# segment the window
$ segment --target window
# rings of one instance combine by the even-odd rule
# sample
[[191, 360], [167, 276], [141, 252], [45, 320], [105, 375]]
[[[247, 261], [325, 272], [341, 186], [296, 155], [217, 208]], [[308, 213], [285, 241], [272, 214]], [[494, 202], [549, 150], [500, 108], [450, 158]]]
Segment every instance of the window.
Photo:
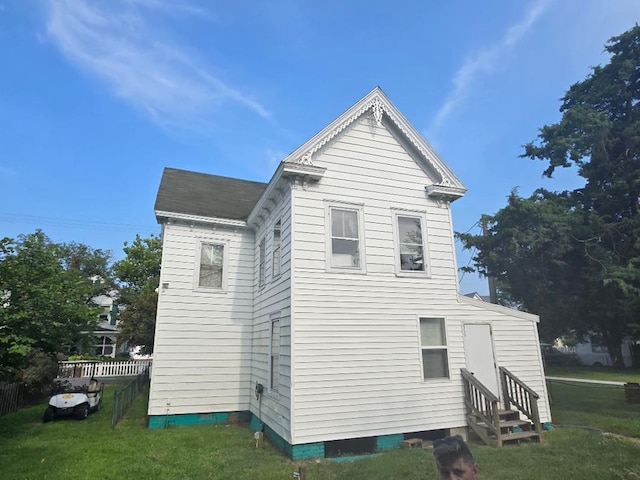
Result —
[[260, 288], [265, 285], [265, 253], [266, 249], [265, 244], [265, 239], [263, 238], [259, 245], [259, 279], [258, 283]]
[[270, 352], [270, 390], [277, 391], [279, 386], [280, 364], [279, 360], [280, 352], [280, 316], [272, 316], [271, 321]]
[[272, 267], [272, 278], [275, 278], [279, 276], [281, 271], [281, 220], [277, 220], [279, 221], [274, 225], [273, 234], [273, 244]]
[[200, 259], [198, 282], [198, 287], [209, 288], [222, 289], [223, 285], [223, 271], [224, 249], [224, 245], [203, 243], [201, 244]]
[[423, 371], [423, 379], [445, 378], [449, 378], [449, 373], [445, 324], [444, 318], [419, 318], [420, 332], [420, 340]]
[[97, 342], [98, 342], [95, 346], [95, 354], [101, 356], [111, 356], [113, 353], [114, 343], [111, 338], [106, 336], [96, 337]]
[[426, 272], [425, 250], [424, 246], [423, 227], [423, 216], [401, 214], [397, 213], [395, 217], [396, 221], [397, 251], [396, 255], [398, 267], [400, 272]]
[[336, 206], [329, 206], [328, 211], [328, 223], [330, 230], [328, 245], [328, 260], [330, 269], [339, 269], [364, 270], [363, 259], [362, 253], [364, 249], [362, 238], [363, 229], [362, 220], [363, 213], [362, 207]]

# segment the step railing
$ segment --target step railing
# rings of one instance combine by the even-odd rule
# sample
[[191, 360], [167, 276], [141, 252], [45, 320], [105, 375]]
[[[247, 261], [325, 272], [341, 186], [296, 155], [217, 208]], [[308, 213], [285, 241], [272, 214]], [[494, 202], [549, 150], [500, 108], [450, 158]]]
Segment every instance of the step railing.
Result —
[[521, 380], [504, 367], [499, 367], [503, 398], [506, 410], [509, 410], [513, 406], [522, 414], [528, 418], [532, 423], [534, 431], [538, 433], [540, 442], [543, 442], [543, 437], [542, 428], [538, 406], [539, 395], [529, 387]]
[[[502, 444], [499, 407], [499, 398], [494, 394], [478, 380], [474, 376], [471, 372], [463, 368], [461, 371], [465, 394], [465, 403], [467, 411], [467, 417], [469, 425], [486, 444], [501, 446]], [[483, 422], [483, 427], [478, 425], [478, 421]], [[494, 435], [495, 439], [490, 438], [490, 434]]]

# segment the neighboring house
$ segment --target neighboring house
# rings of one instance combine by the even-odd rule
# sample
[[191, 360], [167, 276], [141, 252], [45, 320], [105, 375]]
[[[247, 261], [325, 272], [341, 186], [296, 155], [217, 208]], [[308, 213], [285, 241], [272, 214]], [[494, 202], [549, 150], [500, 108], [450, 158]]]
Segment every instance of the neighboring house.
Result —
[[163, 252], [149, 410], [150, 428], [249, 419], [294, 459], [320, 456], [352, 439], [371, 442], [377, 450], [400, 445], [404, 434], [416, 432], [441, 434], [465, 431], [467, 423], [461, 369], [466, 368], [499, 396], [497, 367], [506, 367], [540, 395], [539, 408], [542, 422], [551, 421], [537, 331], [538, 317], [459, 295], [450, 203], [466, 193], [463, 184], [378, 87], [281, 162], [268, 184], [165, 168], [154, 210], [162, 228]]
[[[583, 365], [613, 366], [613, 363], [606, 347], [597, 341], [597, 337], [592, 337], [586, 336], [583, 342], [579, 343], [572, 347], [562, 347], [562, 351], [567, 351], [575, 354]], [[625, 338], [622, 343], [622, 355], [625, 366], [628, 367], [632, 366], [632, 356], [631, 349], [634, 342], [629, 338]]]
[[474, 292], [470, 293], [464, 294], [466, 297], [481, 301], [490, 302], [490, 296], [488, 295], [481, 295], [477, 292]]
[[103, 310], [98, 315], [99, 319], [98, 328], [93, 332], [95, 340], [91, 354], [111, 357], [115, 357], [116, 353], [118, 333], [119, 333], [117, 322], [118, 305], [114, 301], [112, 296], [103, 294], [92, 297], [91, 302]]

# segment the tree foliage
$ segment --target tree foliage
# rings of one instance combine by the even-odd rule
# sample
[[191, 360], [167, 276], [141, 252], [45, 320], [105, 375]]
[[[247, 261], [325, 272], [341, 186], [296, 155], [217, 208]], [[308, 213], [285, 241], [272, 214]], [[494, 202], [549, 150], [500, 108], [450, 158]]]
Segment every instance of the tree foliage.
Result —
[[160, 238], [152, 235], [146, 239], [137, 235], [132, 244], [125, 243], [124, 251], [127, 256], [114, 265], [114, 272], [122, 284], [120, 302], [123, 308], [120, 318], [120, 337], [133, 345], [142, 346], [142, 353], [152, 353], [154, 341], [159, 280], [162, 251], [162, 244]]
[[621, 343], [624, 336], [632, 332], [640, 309], [640, 85], [640, 26], [636, 27], [610, 40], [604, 49], [611, 54], [609, 63], [594, 68], [586, 79], [571, 86], [562, 100], [560, 122], [541, 128], [537, 141], [527, 144], [522, 156], [547, 162], [544, 175], [552, 176], [556, 168], [574, 167], [585, 180], [584, 187], [571, 191], [556, 193], [538, 189], [530, 198], [522, 198], [513, 191], [506, 206], [495, 215], [486, 236], [459, 235], [465, 247], [478, 249], [474, 258], [478, 271], [497, 277], [504, 295], [521, 304], [523, 308], [541, 315], [541, 331], [549, 337], [574, 330], [580, 334], [595, 332], [601, 336], [617, 366], [622, 362]]
[[90, 342], [90, 333], [95, 327], [97, 311], [92, 306], [90, 300], [96, 289], [90, 275], [102, 275], [108, 279], [109, 252], [95, 250], [80, 244], [55, 244], [39, 229], [32, 234], [19, 236], [17, 240], [9, 238], [0, 239], [0, 378], [9, 379], [16, 375], [34, 349], [49, 356], [57, 352], [67, 352]]

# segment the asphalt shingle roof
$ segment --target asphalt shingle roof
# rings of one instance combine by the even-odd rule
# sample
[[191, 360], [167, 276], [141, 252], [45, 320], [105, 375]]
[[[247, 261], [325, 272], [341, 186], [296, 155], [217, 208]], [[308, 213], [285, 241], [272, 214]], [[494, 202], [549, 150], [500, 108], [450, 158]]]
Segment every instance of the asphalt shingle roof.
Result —
[[241, 220], [246, 220], [267, 186], [266, 183], [256, 182], [207, 174], [172, 168], [165, 168], [163, 174], [155, 204], [155, 210], [176, 213]]

